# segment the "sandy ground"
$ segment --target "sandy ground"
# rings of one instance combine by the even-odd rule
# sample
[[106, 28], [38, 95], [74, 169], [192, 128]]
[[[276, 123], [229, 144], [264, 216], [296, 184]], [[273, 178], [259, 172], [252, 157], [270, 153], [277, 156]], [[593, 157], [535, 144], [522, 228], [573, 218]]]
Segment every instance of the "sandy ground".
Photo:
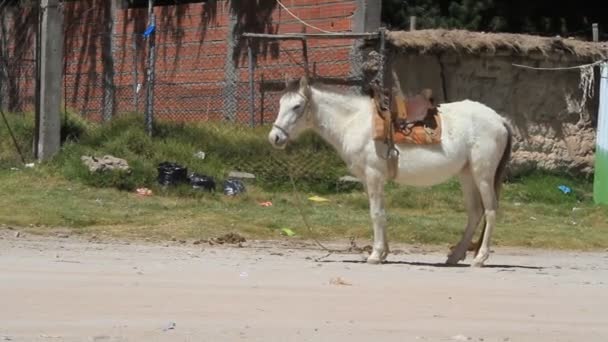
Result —
[[295, 243], [265, 242], [247, 243], [244, 248], [173, 243], [166, 245], [89, 242], [83, 239], [34, 237], [0, 230], [0, 341], [468, 341], [608, 341], [608, 253], [571, 253], [497, 248], [486, 268], [443, 267], [444, 253], [407, 246], [392, 246], [403, 251], [389, 257], [389, 264], [366, 265], [359, 254], [337, 254], [315, 262], [324, 253]]

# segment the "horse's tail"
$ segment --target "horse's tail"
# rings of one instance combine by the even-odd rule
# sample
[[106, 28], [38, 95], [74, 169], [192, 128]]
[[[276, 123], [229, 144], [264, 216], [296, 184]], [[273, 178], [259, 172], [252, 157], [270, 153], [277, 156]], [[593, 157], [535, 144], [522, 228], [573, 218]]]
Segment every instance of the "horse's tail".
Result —
[[[495, 172], [494, 183], [496, 209], [498, 209], [499, 198], [505, 174], [506, 174], [506, 167], [509, 160], [511, 156], [513, 139], [513, 131], [510, 125], [507, 121], [503, 121], [503, 124], [507, 131], [507, 142], [501, 158]], [[482, 226], [481, 234], [477, 242], [473, 242], [470, 246], [468, 250], [471, 251], [475, 251], [475, 256], [479, 251], [484, 237], [485, 231], [485, 214], [481, 222]]]
[[503, 121], [503, 124], [507, 131], [507, 142], [500, 161], [497, 167], [495, 174], [494, 181], [494, 185], [496, 200], [497, 207], [498, 207], [499, 197], [502, 186], [506, 172], [506, 167], [509, 160], [511, 156], [513, 140], [513, 131], [510, 125], [507, 121]]

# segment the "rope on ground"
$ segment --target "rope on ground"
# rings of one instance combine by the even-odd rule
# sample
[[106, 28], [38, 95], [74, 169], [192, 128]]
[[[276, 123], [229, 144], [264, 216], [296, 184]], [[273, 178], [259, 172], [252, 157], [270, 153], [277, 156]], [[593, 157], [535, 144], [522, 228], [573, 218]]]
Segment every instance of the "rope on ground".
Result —
[[289, 175], [292, 186], [294, 196], [296, 199], [296, 205], [305, 225], [311, 234], [313, 241], [322, 249], [329, 253], [328, 254], [315, 260], [318, 261], [328, 257], [334, 253], [339, 253], [342, 251], [334, 250], [330, 249], [323, 245], [316, 237], [311, 225], [310, 224], [307, 217], [302, 208], [303, 204], [298, 193], [294, 179], [291, 172], [289, 172]]
[[338, 33], [336, 32], [328, 31], [315, 26], [308, 23], [301, 19], [288, 9], [280, 0], [276, 0], [277, 3], [290, 15], [295, 19], [297, 20], [306, 26], [317, 30], [324, 33]]

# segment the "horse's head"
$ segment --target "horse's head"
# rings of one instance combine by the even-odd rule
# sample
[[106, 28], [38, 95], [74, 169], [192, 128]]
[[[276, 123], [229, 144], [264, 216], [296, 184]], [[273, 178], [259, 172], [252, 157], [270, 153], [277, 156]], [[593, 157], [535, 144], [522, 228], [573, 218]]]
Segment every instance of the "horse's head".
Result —
[[311, 108], [311, 98], [312, 92], [307, 77], [303, 76], [298, 83], [294, 83], [288, 86], [285, 93], [280, 100], [279, 112], [272, 129], [269, 134], [268, 138], [271, 144], [276, 148], [284, 148], [289, 140], [296, 139], [302, 132], [311, 127], [310, 106]]

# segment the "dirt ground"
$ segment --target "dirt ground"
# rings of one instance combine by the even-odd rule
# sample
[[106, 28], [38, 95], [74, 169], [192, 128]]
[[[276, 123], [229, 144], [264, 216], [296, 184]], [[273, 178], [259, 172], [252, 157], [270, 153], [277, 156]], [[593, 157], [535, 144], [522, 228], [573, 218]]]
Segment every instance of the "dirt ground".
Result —
[[298, 243], [272, 242], [245, 242], [244, 248], [175, 242], [168, 244], [102, 242], [66, 237], [42, 238], [5, 230], [0, 232], [0, 341], [350, 341], [608, 341], [608, 253], [579, 253], [497, 248], [485, 268], [443, 267], [446, 252], [412, 246], [391, 246], [398, 253], [390, 255], [388, 264], [369, 265], [362, 262], [363, 254], [335, 254], [316, 262], [326, 253]]

